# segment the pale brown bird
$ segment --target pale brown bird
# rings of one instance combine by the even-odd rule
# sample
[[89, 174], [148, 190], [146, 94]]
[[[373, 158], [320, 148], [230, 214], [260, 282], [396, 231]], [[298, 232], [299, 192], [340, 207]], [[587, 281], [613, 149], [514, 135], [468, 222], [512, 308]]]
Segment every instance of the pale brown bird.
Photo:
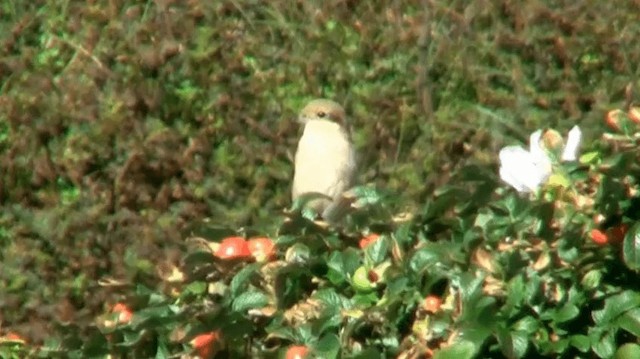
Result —
[[299, 141], [295, 157], [295, 167], [292, 191], [292, 197], [294, 201], [301, 196], [307, 194], [317, 194], [323, 197], [310, 200], [307, 205], [329, 222], [336, 219], [341, 196], [352, 184], [356, 166], [355, 153], [345, 121], [345, 112], [341, 105], [333, 101], [325, 99], [316, 99], [308, 103], [301, 111], [298, 119], [304, 126], [303, 134]]

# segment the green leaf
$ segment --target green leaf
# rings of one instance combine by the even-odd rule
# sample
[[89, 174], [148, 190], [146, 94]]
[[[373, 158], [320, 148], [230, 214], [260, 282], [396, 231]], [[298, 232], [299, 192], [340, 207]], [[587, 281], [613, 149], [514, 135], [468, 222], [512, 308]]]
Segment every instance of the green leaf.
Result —
[[412, 226], [409, 224], [404, 224], [399, 226], [393, 234], [392, 237], [396, 242], [401, 245], [410, 244], [414, 244], [415, 236], [412, 230]]
[[596, 343], [592, 347], [593, 351], [601, 358], [611, 358], [613, 355], [616, 349], [614, 336], [609, 333], [607, 333]]
[[340, 341], [338, 337], [334, 334], [328, 334], [323, 336], [314, 347], [314, 350], [317, 356], [317, 357], [330, 359], [331, 358], [337, 358], [340, 351]]
[[205, 293], [207, 289], [207, 283], [205, 282], [199, 281], [195, 281], [191, 283], [190, 283], [186, 286], [185, 291], [193, 294], [198, 295]]
[[186, 256], [184, 259], [184, 263], [187, 270], [190, 270], [197, 267], [201, 265], [210, 265], [216, 258], [208, 251], [204, 251], [198, 250], [200, 251], [195, 251], [188, 254]]
[[508, 283], [507, 288], [506, 304], [505, 305], [506, 308], [511, 308], [515, 310], [519, 310], [520, 306], [524, 304], [525, 298], [525, 282], [523, 278], [523, 274], [518, 274], [511, 279]]
[[348, 309], [351, 307], [350, 301], [346, 298], [337, 293], [335, 289], [331, 288], [325, 288], [317, 291], [311, 297], [323, 303], [327, 308]]
[[345, 358], [352, 359], [383, 359], [382, 355], [379, 350], [378, 350], [374, 348], [368, 348], [352, 356], [349, 356]]
[[443, 349], [439, 350], [435, 352], [434, 359], [470, 359], [474, 358], [479, 348], [473, 343], [469, 341], [462, 340], [462, 341], [453, 343], [453, 344]]
[[169, 321], [170, 317], [174, 315], [177, 310], [176, 306], [170, 305], [162, 305], [155, 307], [148, 307], [140, 310], [136, 312], [132, 320], [132, 325], [137, 326], [141, 323], [145, 322], [149, 320], [156, 320], [160, 319], [164, 320]]
[[355, 248], [347, 248], [343, 253], [343, 261], [344, 269], [349, 273], [353, 273], [361, 264], [361, 255], [359, 251]]
[[570, 179], [566, 176], [562, 174], [557, 173], [553, 173], [549, 178], [546, 185], [554, 187], [558, 187], [565, 188], [569, 187], [571, 184]]
[[524, 283], [525, 289], [524, 294], [525, 292], [525, 301], [531, 305], [535, 305], [534, 304], [541, 294], [541, 281], [540, 276], [535, 273], [531, 273]]
[[390, 297], [396, 297], [407, 291], [412, 290], [408, 286], [409, 280], [405, 277], [397, 277], [392, 280], [387, 284], [386, 295]]
[[623, 329], [637, 337], [640, 337], [640, 308], [634, 308], [624, 313], [617, 321], [618, 326]]
[[327, 262], [328, 269], [327, 278], [335, 285], [340, 285], [347, 281], [347, 276], [355, 271], [360, 265], [360, 261], [361, 261], [359, 252], [354, 248], [349, 248], [342, 252], [333, 252], [330, 256]]
[[579, 315], [580, 311], [575, 305], [569, 304], [564, 305], [564, 306], [557, 310], [554, 316], [554, 320], [558, 323], [561, 323], [566, 322], [573, 319]]
[[347, 273], [344, 267], [344, 263], [342, 259], [342, 253], [338, 252], [332, 252], [327, 262], [328, 271], [326, 276], [333, 285], [340, 285], [347, 281]]
[[247, 283], [250, 278], [254, 275], [259, 268], [259, 263], [255, 263], [248, 265], [241, 270], [235, 275], [231, 281], [230, 286], [230, 290], [232, 298], [233, 297], [237, 296], [243, 289]]
[[211, 241], [221, 241], [224, 237], [234, 236], [238, 235], [234, 229], [214, 223], [210, 218], [208, 218], [201, 220], [195, 220], [191, 223], [189, 225], [187, 229], [188, 233], [192, 236], [205, 238]]
[[570, 337], [570, 341], [571, 345], [578, 349], [581, 352], [585, 353], [589, 350], [591, 342], [590, 341], [589, 336], [577, 334], [579, 335], [574, 335]]
[[603, 275], [601, 269], [593, 269], [585, 274], [581, 281], [581, 285], [587, 290], [594, 290], [599, 288]]
[[636, 223], [636, 224], [632, 226], [630, 230], [626, 233], [623, 244], [623, 260], [626, 266], [632, 270], [636, 271], [640, 271], [640, 223]]
[[380, 238], [370, 245], [365, 248], [365, 252], [368, 258], [370, 258], [372, 265], [376, 265], [385, 260], [389, 249], [389, 239], [385, 236], [381, 236]]
[[446, 265], [451, 263], [450, 259], [452, 258], [453, 251], [458, 249], [450, 243], [444, 243], [428, 242], [413, 254], [409, 263], [409, 267], [413, 272], [419, 273], [439, 263], [445, 264]]
[[159, 341], [158, 339], [157, 349], [155, 358], [158, 359], [168, 358], [172, 355], [167, 347], [166, 341], [162, 339], [160, 339]]
[[482, 293], [482, 285], [484, 281], [482, 277], [474, 277], [470, 275], [465, 275], [460, 278], [459, 286], [462, 298], [462, 315], [457, 319], [461, 323], [460, 332], [461, 337], [473, 343], [478, 347], [482, 346], [487, 339], [492, 333], [499, 319], [496, 308], [496, 299], [492, 297], [486, 296]]
[[483, 233], [487, 231], [488, 224], [492, 222], [495, 217], [495, 214], [488, 212], [484, 213], [480, 213], [476, 216], [475, 220], [474, 225], [475, 226], [483, 230]]
[[579, 157], [579, 162], [583, 164], [587, 164], [594, 163], [598, 161], [600, 157], [600, 152], [598, 151], [592, 151], [584, 154]]
[[275, 338], [287, 340], [292, 342], [297, 340], [297, 334], [294, 328], [287, 326], [283, 326], [277, 321], [272, 321], [271, 324], [266, 327], [265, 330], [269, 335], [270, 338]]
[[382, 198], [381, 194], [374, 188], [366, 186], [360, 186], [352, 189], [353, 192], [356, 196], [359, 204], [368, 205], [374, 204], [380, 202]]
[[359, 308], [365, 308], [369, 307], [375, 303], [378, 302], [379, 299], [376, 292], [372, 292], [368, 293], [358, 293], [353, 296], [352, 300], [355, 306]]
[[275, 245], [279, 247], [284, 247], [289, 246], [296, 242], [298, 238], [296, 236], [290, 235], [282, 235], [277, 237], [275, 241]]
[[526, 316], [515, 323], [512, 328], [516, 331], [523, 332], [528, 334], [532, 334], [536, 332], [538, 329], [540, 324], [539, 323], [536, 319], [531, 316]]
[[526, 352], [528, 348], [529, 343], [528, 339], [529, 335], [526, 333], [515, 331], [514, 332], [502, 330], [498, 336], [498, 340], [500, 344], [503, 354], [508, 358], [521, 358]]
[[510, 217], [516, 219], [521, 217], [529, 210], [530, 206], [528, 200], [516, 194], [512, 194], [511, 196], [507, 197], [504, 203], [506, 208], [510, 215]]
[[607, 325], [619, 316], [628, 311], [635, 308], [640, 307], [640, 293], [630, 291], [626, 291], [616, 295], [606, 298], [604, 308], [601, 310], [593, 311], [592, 316], [598, 326], [603, 326]]
[[120, 347], [125, 348], [130, 348], [136, 346], [145, 336], [145, 331], [140, 330], [137, 330], [133, 331], [124, 331], [123, 334], [123, 341], [116, 346]]
[[269, 302], [268, 297], [264, 293], [256, 291], [248, 291], [239, 295], [233, 302], [232, 307], [233, 311], [238, 312], [243, 312], [249, 309], [265, 307]]

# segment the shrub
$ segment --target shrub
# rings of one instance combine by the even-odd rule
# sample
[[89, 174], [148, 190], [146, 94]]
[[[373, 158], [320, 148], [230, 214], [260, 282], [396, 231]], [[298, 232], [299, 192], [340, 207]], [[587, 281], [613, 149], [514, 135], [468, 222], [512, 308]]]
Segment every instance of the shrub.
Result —
[[[416, 213], [397, 215], [400, 205], [394, 198], [368, 186], [356, 188], [354, 208], [335, 229], [307, 217], [299, 202], [281, 221], [278, 231], [269, 235], [275, 240], [274, 254], [259, 262], [251, 261], [248, 249], [242, 258], [219, 257], [220, 243], [246, 243], [243, 236], [256, 234], [248, 227], [242, 233], [201, 225], [190, 240], [191, 248], [174, 280], [167, 278], [163, 293], [137, 286], [128, 299], [137, 309], [130, 320], [109, 326], [97, 325], [89, 340], [79, 342], [73, 327], [60, 328], [68, 334], [40, 349], [49, 356], [60, 352], [76, 357], [104, 354], [152, 356], [166, 356], [191, 352], [193, 340], [207, 333], [221, 357], [283, 357], [294, 346], [321, 358], [431, 357], [435, 358], [597, 356], [605, 359], [614, 355], [617, 347], [627, 344], [620, 355], [640, 336], [640, 296], [637, 271], [640, 267], [640, 239], [638, 182], [640, 167], [637, 148], [638, 124], [629, 124], [628, 132], [604, 133], [601, 142], [583, 144], [587, 151], [572, 163], [554, 162], [550, 176], [536, 191], [519, 193], [508, 187], [491, 169], [465, 166]], [[198, 232], [214, 234], [205, 239]]]

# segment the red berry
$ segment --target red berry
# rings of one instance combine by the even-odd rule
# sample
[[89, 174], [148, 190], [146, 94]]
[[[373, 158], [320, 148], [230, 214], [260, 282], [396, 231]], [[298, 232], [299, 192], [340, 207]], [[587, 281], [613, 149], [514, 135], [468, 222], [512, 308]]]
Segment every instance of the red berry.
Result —
[[244, 238], [240, 237], [228, 237], [223, 239], [215, 253], [215, 256], [222, 259], [231, 259], [246, 258], [252, 256], [247, 242]]
[[275, 259], [276, 254], [275, 250], [275, 246], [273, 242], [270, 238], [264, 237], [259, 237], [248, 240], [248, 246], [249, 250], [254, 258], [259, 262], [269, 261]]
[[194, 348], [200, 358], [204, 359], [208, 359], [213, 358], [216, 352], [220, 349], [221, 345], [221, 334], [219, 330], [211, 332], [200, 334], [193, 338], [190, 343]]
[[425, 299], [423, 304], [426, 311], [431, 313], [435, 313], [439, 311], [441, 306], [442, 302], [441, 298], [435, 295], [428, 295]]
[[359, 242], [359, 246], [362, 250], [363, 249], [376, 241], [380, 236], [381, 235], [374, 233], [372, 233], [362, 238]]
[[296, 345], [298, 346], [291, 346], [287, 351], [285, 357], [287, 359], [301, 359], [306, 358], [307, 354], [308, 356], [309, 350], [307, 346]]
[[131, 320], [133, 316], [133, 312], [126, 304], [122, 303], [117, 303], [113, 306], [112, 311], [114, 313], [118, 313], [118, 323], [127, 323]]
[[27, 342], [26, 341], [23, 337], [16, 333], [12, 332], [8, 332], [6, 335], [1, 338], [0, 339], [2, 339], [13, 342], [19, 342], [23, 344]]
[[368, 273], [368, 278], [370, 282], [375, 283], [379, 281], [380, 279], [380, 277], [376, 271], [372, 270], [371, 269]]
[[598, 229], [592, 229], [590, 233], [591, 238], [593, 242], [599, 245], [603, 245], [607, 244], [609, 240], [608, 239], [607, 235], [602, 231]]
[[612, 110], [607, 113], [605, 118], [605, 122], [609, 128], [613, 130], [614, 131], [620, 131], [621, 128], [620, 123], [620, 116], [624, 113], [620, 110], [619, 109], [615, 110]]

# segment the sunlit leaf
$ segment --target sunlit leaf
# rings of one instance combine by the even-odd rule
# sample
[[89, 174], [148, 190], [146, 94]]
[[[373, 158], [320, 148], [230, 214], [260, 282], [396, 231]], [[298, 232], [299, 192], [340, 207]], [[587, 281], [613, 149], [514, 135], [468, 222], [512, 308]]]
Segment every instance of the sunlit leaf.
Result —
[[249, 309], [258, 308], [262, 307], [268, 304], [269, 301], [267, 296], [264, 293], [256, 291], [248, 291], [241, 294], [235, 298], [232, 305], [232, 309], [237, 312], [242, 312]]
[[640, 308], [633, 308], [626, 312], [621, 316], [620, 316], [616, 322], [620, 327], [635, 336], [640, 338]]
[[592, 316], [595, 322], [600, 325], [606, 325], [627, 311], [640, 307], [640, 293], [632, 291], [625, 291], [621, 293], [610, 297], [605, 300], [604, 309], [593, 311]]
[[588, 336], [577, 334], [579, 335], [575, 335], [571, 336], [570, 341], [571, 345], [578, 349], [579, 351], [584, 353], [588, 351], [590, 347], [591, 343], [591, 342]]
[[315, 351], [317, 355], [323, 358], [337, 358], [340, 351], [340, 341], [338, 337], [334, 334], [328, 334], [323, 336], [314, 347]]
[[230, 286], [231, 295], [234, 297], [237, 296], [247, 283], [249, 280], [256, 272], [259, 268], [259, 263], [255, 263], [246, 266], [235, 275], [231, 281]]
[[471, 342], [462, 340], [464, 341], [456, 342], [450, 345], [445, 348], [439, 350], [434, 353], [434, 359], [471, 359], [475, 357], [478, 347]]
[[501, 331], [498, 337], [499, 341], [501, 345], [501, 349], [505, 356], [509, 358], [519, 358], [523, 357], [526, 352], [528, 348], [529, 342], [529, 336], [525, 333], [517, 331]]
[[635, 223], [628, 231], [625, 236], [623, 244], [623, 256], [624, 262], [628, 268], [636, 271], [640, 271], [640, 223]]
[[611, 358], [613, 355], [616, 349], [614, 336], [608, 333], [601, 337], [599, 341], [593, 344], [592, 347], [593, 351], [601, 358]]
[[588, 164], [597, 162], [598, 161], [600, 156], [600, 152], [596, 151], [593, 151], [582, 154], [579, 158], [579, 162], [584, 164]]

